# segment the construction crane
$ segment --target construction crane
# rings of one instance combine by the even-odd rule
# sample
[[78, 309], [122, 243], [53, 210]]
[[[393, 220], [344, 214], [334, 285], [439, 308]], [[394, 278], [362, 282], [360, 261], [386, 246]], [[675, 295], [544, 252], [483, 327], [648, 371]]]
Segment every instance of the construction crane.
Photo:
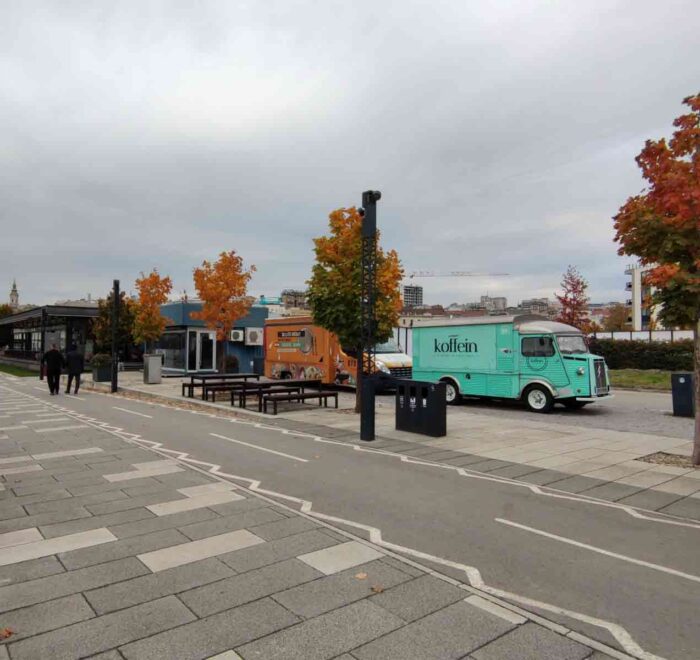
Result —
[[467, 271], [455, 271], [439, 272], [427, 270], [420, 270], [418, 271], [413, 271], [408, 274], [408, 279], [430, 277], [497, 277], [510, 276], [510, 273], [483, 273]]

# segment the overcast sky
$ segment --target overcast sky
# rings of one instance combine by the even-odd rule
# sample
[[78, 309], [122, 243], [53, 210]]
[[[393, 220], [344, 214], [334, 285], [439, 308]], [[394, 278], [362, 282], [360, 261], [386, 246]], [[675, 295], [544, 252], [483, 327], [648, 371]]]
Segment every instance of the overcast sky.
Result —
[[175, 281], [175, 291], [193, 294], [192, 267], [230, 248], [258, 267], [251, 293], [277, 295], [283, 287], [303, 287], [313, 261], [311, 238], [326, 232], [328, 211], [359, 203], [363, 189], [381, 189], [378, 217], [384, 246], [397, 248], [406, 270], [508, 272], [510, 278], [424, 278], [426, 303], [476, 300], [480, 294], [506, 295], [511, 303], [530, 296], [552, 296], [568, 263], [576, 264], [588, 280], [593, 301], [624, 300], [625, 258], [616, 256], [611, 218], [624, 200], [643, 186], [634, 159], [646, 138], [667, 135], [684, 97], [700, 90], [698, 51], [700, 4], [695, 0], [480, 1], [470, 0], [325, 1], [54, 1], [13, 0], [3, 3], [0, 37], [0, 302], [16, 276], [22, 303], [105, 295], [115, 277], [129, 291], [140, 271], [156, 267]]

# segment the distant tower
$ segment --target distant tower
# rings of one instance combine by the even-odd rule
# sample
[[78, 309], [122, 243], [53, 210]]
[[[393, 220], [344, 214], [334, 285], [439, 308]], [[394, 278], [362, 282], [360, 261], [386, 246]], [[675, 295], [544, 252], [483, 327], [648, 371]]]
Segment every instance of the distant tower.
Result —
[[19, 304], [19, 296], [15, 280], [13, 278], [13, 283], [12, 288], [10, 294], [10, 307], [15, 311], [17, 311]]

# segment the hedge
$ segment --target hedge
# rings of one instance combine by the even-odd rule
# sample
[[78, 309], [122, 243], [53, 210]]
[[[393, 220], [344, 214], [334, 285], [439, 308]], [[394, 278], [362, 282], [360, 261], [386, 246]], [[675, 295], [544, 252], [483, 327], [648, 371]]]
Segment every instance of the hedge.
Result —
[[656, 369], [672, 371], [693, 371], [693, 341], [688, 339], [670, 342], [600, 339], [591, 338], [589, 342], [590, 352], [604, 357], [609, 369]]

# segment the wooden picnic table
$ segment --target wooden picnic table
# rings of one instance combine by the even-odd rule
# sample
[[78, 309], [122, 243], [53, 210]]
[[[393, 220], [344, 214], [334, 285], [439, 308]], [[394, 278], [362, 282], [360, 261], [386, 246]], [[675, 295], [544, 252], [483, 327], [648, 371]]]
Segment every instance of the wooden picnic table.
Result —
[[185, 391], [187, 388], [189, 398], [193, 398], [194, 394], [194, 387], [203, 387], [202, 398], [206, 399], [204, 387], [207, 383], [214, 383], [219, 382], [224, 383], [241, 381], [246, 382], [250, 379], [260, 380], [260, 375], [252, 373], [234, 373], [230, 374], [194, 374], [190, 375], [190, 383], [182, 382], [182, 396], [185, 396]]
[[263, 406], [262, 401], [263, 397], [269, 390], [274, 389], [277, 393], [284, 392], [286, 387], [288, 390], [295, 389], [303, 393], [308, 389], [320, 389], [322, 385], [321, 379], [301, 379], [297, 380], [287, 379], [250, 383], [241, 383], [239, 387], [231, 390], [231, 405], [234, 405], [236, 395], [238, 395], [239, 403], [239, 407], [245, 408], [247, 397], [255, 394], [258, 398], [258, 404], [259, 412], [263, 412]]

